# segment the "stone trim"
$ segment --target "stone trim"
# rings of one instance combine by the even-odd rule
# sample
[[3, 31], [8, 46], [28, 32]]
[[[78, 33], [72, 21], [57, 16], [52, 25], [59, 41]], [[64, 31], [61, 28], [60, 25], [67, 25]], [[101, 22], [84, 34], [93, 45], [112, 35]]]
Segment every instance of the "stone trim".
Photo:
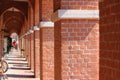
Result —
[[43, 27], [54, 27], [54, 22], [48, 21], [41, 21], [40, 24], [41, 29]]
[[30, 33], [34, 33], [34, 30], [30, 29], [29, 32]]
[[60, 19], [99, 19], [99, 10], [63, 10], [61, 9], [57, 11], [52, 15], [52, 21], [56, 21]]
[[41, 29], [37, 26], [34, 26], [34, 30], [39, 30]]

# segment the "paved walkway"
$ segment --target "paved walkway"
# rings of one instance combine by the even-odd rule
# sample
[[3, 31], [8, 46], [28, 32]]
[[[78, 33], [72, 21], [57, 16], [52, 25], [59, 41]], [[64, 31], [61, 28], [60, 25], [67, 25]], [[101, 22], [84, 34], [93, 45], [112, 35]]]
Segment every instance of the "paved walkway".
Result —
[[36, 79], [34, 78], [34, 74], [33, 71], [31, 71], [27, 64], [27, 62], [25, 58], [23, 57], [21, 56], [23, 55], [18, 54], [20, 53], [15, 51], [13, 52], [12, 52], [5, 56], [6, 61], [8, 62], [9, 68], [7, 72], [6, 73], [8, 77], [8, 80], [40, 80], [41, 79]]

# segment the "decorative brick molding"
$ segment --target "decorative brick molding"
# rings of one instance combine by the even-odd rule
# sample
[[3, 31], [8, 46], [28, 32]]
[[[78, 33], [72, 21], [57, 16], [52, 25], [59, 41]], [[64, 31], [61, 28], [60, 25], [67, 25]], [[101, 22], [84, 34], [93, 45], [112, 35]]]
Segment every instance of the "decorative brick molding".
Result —
[[54, 22], [60, 19], [99, 19], [99, 10], [59, 10], [55, 12], [52, 16], [52, 21], [54, 21]]
[[40, 24], [41, 29], [43, 27], [54, 27], [54, 22], [48, 21], [41, 21]]

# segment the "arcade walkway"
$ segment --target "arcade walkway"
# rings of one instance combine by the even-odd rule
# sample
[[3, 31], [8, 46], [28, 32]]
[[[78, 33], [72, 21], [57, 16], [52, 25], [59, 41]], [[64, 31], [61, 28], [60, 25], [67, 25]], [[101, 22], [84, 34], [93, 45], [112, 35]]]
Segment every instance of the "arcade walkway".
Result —
[[34, 77], [33, 70], [32, 72], [28, 66], [28, 64], [25, 58], [18, 52], [14, 50], [13, 52], [9, 52], [11, 53], [5, 56], [5, 57], [9, 65], [9, 69], [6, 73], [8, 77], [8, 80], [38, 80], [40, 79], [35, 79]]

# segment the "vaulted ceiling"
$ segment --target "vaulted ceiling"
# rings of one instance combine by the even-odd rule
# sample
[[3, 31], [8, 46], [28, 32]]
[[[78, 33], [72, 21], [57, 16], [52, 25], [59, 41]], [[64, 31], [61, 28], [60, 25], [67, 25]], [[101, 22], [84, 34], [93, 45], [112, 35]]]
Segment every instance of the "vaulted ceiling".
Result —
[[28, 1], [26, 0], [0, 0], [0, 16], [2, 16], [2, 22], [4, 26], [5, 30], [6, 28], [9, 34], [10, 33], [14, 31], [15, 32], [19, 34], [23, 24], [24, 24], [25, 18], [27, 19], [28, 15]]

